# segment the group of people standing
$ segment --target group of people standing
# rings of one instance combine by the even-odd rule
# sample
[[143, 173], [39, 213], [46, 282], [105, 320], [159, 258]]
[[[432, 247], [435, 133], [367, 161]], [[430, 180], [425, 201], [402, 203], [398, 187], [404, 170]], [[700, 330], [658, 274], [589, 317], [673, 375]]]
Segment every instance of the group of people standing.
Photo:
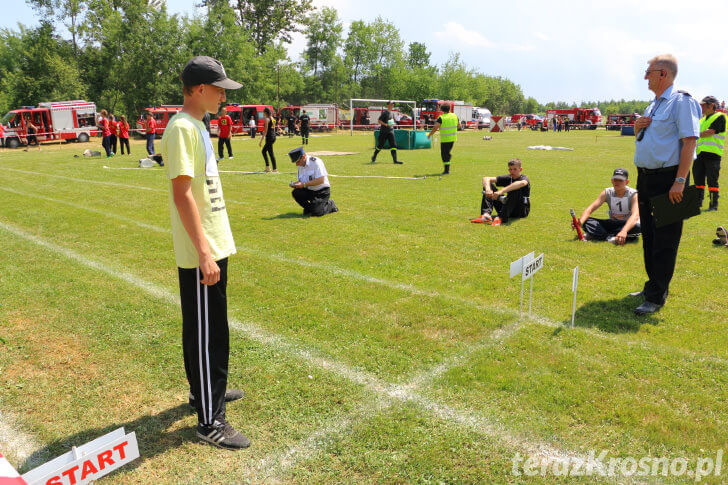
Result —
[[106, 153], [107, 158], [113, 157], [117, 153], [118, 145], [121, 145], [121, 153], [123, 156], [126, 147], [126, 153], [130, 155], [129, 134], [129, 124], [125, 116], [121, 115], [119, 120], [117, 121], [114, 115], [109, 113], [104, 109], [102, 109], [100, 115], [97, 125], [101, 132], [102, 140], [102, 145]]

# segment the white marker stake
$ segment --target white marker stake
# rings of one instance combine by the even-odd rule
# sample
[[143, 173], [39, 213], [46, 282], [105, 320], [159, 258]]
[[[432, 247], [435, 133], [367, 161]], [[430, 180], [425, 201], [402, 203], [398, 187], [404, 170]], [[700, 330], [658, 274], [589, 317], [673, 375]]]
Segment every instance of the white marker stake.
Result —
[[[510, 265], [510, 278], [523, 273], [524, 267], [534, 259], [534, 251], [514, 261]], [[523, 310], [524, 278], [522, 278], [521, 285], [521, 293], [520, 308], [519, 312], [521, 317]]]
[[575, 318], [576, 302], [578, 282], [579, 268], [578, 266], [574, 268], [572, 284], [573, 300], [571, 326], [573, 329]]
[[[534, 259], [533, 259], [532, 255], [529, 262], [524, 261], [522, 276], [522, 286], [527, 277], [531, 279], [530, 295], [529, 302], [529, 317], [531, 314], [532, 301], [533, 279], [533, 275], [540, 270], [543, 266], [543, 258], [544, 256], [543, 253]], [[523, 292], [523, 285], [522, 290]]]

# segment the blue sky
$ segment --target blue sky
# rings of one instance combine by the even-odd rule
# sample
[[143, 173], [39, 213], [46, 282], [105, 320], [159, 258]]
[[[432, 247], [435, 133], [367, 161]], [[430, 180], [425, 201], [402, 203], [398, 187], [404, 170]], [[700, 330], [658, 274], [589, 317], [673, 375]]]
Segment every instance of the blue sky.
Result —
[[[335, 7], [346, 28], [354, 20], [370, 21], [379, 15], [393, 22], [406, 42], [424, 42], [432, 54], [433, 63], [443, 64], [451, 52], [460, 52], [467, 65], [487, 74], [504, 76], [521, 85], [525, 95], [534, 97], [541, 102], [557, 100], [572, 101], [616, 99], [648, 99], [652, 97], [643, 78], [646, 61], [656, 54], [670, 52], [678, 56], [679, 72], [676, 84], [698, 98], [711, 94], [728, 102], [728, 53], [725, 30], [721, 25], [728, 17], [728, 3], [721, 0], [700, 7], [673, 0], [611, 0], [604, 2], [557, 0], [543, 1], [521, 0], [508, 2], [448, 0], [385, 1], [381, 0], [314, 0], [314, 5]], [[3, 12], [0, 26], [14, 28], [19, 21], [30, 26], [38, 22], [22, 0], [14, 0], [12, 10]], [[167, 0], [169, 11], [195, 15], [198, 0]], [[299, 34], [288, 51], [293, 59], [297, 59], [306, 41]]]

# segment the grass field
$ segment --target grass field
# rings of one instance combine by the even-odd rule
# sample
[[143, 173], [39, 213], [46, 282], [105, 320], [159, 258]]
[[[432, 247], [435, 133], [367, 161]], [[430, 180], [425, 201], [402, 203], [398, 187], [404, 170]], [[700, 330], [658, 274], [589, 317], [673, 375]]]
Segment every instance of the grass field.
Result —
[[[631, 311], [640, 302], [625, 295], [643, 286], [641, 244], [576, 243], [567, 209], [583, 210], [607, 185], [615, 167], [633, 170], [633, 138], [602, 132], [564, 133], [507, 132], [484, 142], [481, 132], [459, 135], [451, 175], [440, 179], [439, 149], [399, 152], [404, 166], [395, 166], [386, 152], [370, 165], [372, 134], [315, 136], [307, 149], [355, 152], [359, 155], [322, 157], [331, 175], [403, 176], [428, 175], [423, 179], [331, 177], [332, 195], [341, 212], [321, 218], [302, 218], [287, 186], [294, 168], [285, 154], [298, 141], [280, 138], [275, 147], [282, 174], [222, 173], [224, 194], [239, 253], [231, 258], [228, 290], [231, 325], [230, 387], [245, 389], [246, 399], [228, 405], [228, 419], [254, 442], [249, 450], [233, 453], [196, 442], [182, 362], [180, 312], [164, 170], [132, 169], [144, 151], [142, 142], [133, 142], [134, 155], [102, 159], [73, 158], [94, 144], [45, 146], [39, 151], [0, 151], [0, 449], [21, 472], [119, 426], [136, 432], [142, 458], [109, 476], [103, 483], [220, 483], [271, 482], [416, 483], [693, 482], [692, 476], [628, 477], [590, 477], [524, 476], [524, 465], [512, 469], [515, 454], [553, 460], [578, 459], [606, 450], [609, 457], [684, 457], [693, 469], [697, 460], [728, 449], [728, 249], [712, 246], [716, 225], [728, 225], [728, 207], [688, 220], [667, 305], [654, 316], [638, 318]], [[505, 174], [507, 159], [519, 156], [532, 183], [531, 217], [496, 228], [468, 222], [479, 214], [481, 176]], [[545, 254], [545, 267], [534, 278], [532, 317], [519, 318], [520, 281], [508, 277], [509, 263], [531, 251]], [[221, 171], [258, 171], [264, 167], [257, 143], [237, 137], [232, 143], [236, 158], [220, 162]], [[581, 267], [575, 329], [570, 329], [572, 269]], [[525, 147], [540, 144], [574, 147], [574, 151], [530, 151]], [[701, 483], [727, 482], [728, 472], [703, 478]]]

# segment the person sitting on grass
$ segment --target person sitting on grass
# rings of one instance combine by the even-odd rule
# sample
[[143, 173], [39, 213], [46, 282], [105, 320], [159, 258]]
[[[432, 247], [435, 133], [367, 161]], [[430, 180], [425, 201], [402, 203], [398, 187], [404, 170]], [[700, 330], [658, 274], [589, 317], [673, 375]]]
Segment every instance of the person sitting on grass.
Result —
[[293, 188], [292, 195], [295, 200], [303, 209], [303, 216], [321, 216], [331, 213], [338, 212], [338, 208], [330, 197], [330, 185], [326, 169], [321, 159], [306, 154], [302, 146], [289, 152], [290, 159], [298, 168], [297, 182], [292, 182], [288, 185]]
[[[530, 211], [530, 182], [527, 176], [522, 174], [522, 163], [520, 159], [515, 158], [508, 161], [508, 174], [495, 177], [483, 177], [483, 193], [481, 205], [481, 216], [470, 221], [474, 223], [484, 223], [498, 226], [514, 218], [526, 218]], [[493, 219], [491, 211], [495, 208], [498, 216]], [[504, 187], [498, 191], [497, 187]]]
[[[583, 212], [579, 221], [584, 230], [584, 235], [587, 240], [612, 242], [617, 245], [622, 245], [629, 241], [636, 241], [640, 234], [640, 221], [637, 190], [628, 186], [628, 170], [619, 168], [614, 170], [611, 181], [613, 186], [604, 189], [597, 198]], [[609, 219], [597, 219], [589, 216], [596, 210], [606, 202], [609, 210]]]
[[716, 230], [716, 237], [713, 241], [713, 245], [728, 247], [728, 231], [724, 226], [719, 226]]

